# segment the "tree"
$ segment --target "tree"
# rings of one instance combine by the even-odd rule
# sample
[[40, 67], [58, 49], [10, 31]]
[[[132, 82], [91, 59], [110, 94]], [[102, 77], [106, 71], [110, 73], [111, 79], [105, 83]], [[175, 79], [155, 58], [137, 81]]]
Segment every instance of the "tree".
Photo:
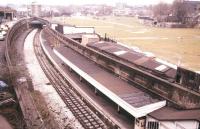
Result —
[[169, 15], [171, 11], [171, 6], [170, 5], [166, 3], [160, 2], [160, 3], [154, 6], [153, 9], [153, 13], [155, 17], [159, 17]]
[[185, 3], [184, 5], [184, 0], [176, 0], [173, 2], [172, 11], [173, 9], [173, 14], [177, 20], [177, 22], [183, 23], [184, 25], [185, 21], [185, 17], [187, 16], [187, 7]]

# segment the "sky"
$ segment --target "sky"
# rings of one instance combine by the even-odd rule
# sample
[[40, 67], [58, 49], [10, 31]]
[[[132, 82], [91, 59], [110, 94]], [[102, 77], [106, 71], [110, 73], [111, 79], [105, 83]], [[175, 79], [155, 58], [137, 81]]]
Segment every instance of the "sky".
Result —
[[0, 5], [15, 4], [19, 4], [17, 5], [24, 4], [30, 4], [32, 2], [37, 2], [41, 4], [52, 5], [69, 5], [73, 4], [75, 5], [92, 4], [99, 4], [116, 5], [114, 4], [120, 2], [127, 3], [129, 5], [147, 5], [154, 4], [158, 3], [162, 1], [162, 2], [171, 3], [174, 1], [172, 0], [0, 0]]
[[[158, 3], [160, 2], [171, 3], [175, 0], [0, 0], [0, 5], [15, 4], [21, 5], [22, 4], [32, 4], [30, 3], [35, 2], [45, 5], [70, 5], [74, 4], [75, 5], [92, 4], [100, 4], [115, 5], [115, 3], [124, 2], [122, 3], [127, 3], [129, 5], [151, 5], [149, 4], [153, 5]], [[200, 0], [193, 0], [196, 1], [200, 1]]]

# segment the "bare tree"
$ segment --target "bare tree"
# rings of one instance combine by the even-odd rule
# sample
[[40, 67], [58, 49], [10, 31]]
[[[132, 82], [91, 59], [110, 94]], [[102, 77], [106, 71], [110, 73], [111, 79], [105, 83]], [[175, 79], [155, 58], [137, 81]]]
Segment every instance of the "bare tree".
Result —
[[172, 10], [173, 8], [173, 14], [176, 18], [178, 23], [179, 22], [184, 24], [185, 22], [185, 18], [187, 15], [187, 7], [185, 3], [184, 5], [184, 0], [175, 0], [173, 3]]
[[170, 5], [166, 3], [160, 2], [160, 3], [154, 6], [153, 9], [154, 16], [157, 17], [169, 15], [171, 12], [171, 5]]

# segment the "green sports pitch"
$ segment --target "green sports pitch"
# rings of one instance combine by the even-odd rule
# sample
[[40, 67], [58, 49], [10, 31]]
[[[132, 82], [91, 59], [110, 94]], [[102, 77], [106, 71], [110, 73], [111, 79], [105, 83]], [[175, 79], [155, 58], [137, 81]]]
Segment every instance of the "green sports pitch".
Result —
[[52, 19], [55, 21], [60, 22], [64, 24], [70, 24], [78, 26], [88, 26], [95, 27], [95, 31], [103, 37], [106, 33], [109, 37], [129, 46], [132, 47], [132, 46], [140, 48], [143, 52], [149, 52], [153, 53], [156, 57], [160, 58], [174, 64], [179, 65], [182, 67], [196, 71], [200, 71], [200, 29], [196, 29], [182, 28], [178, 29], [170, 28], [161, 28], [146, 26], [140, 23], [139, 20], [133, 17], [94, 17], [96, 18], [88, 17], [56, 17]]

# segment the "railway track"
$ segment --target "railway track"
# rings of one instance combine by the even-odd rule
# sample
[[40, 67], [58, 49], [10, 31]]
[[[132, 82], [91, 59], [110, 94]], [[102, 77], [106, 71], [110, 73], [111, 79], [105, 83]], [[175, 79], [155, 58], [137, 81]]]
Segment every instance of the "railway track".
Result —
[[39, 40], [39, 36], [40, 32], [38, 31], [35, 36], [34, 41], [34, 50], [37, 58], [44, 72], [50, 81], [53, 86], [61, 97], [67, 106], [78, 120], [85, 129], [104, 129], [108, 128], [102, 120], [93, 112], [89, 108], [76, 94], [69, 86], [69, 83], [64, 79], [63, 79], [62, 75], [60, 75], [54, 67], [49, 61], [45, 55], [43, 51]]

